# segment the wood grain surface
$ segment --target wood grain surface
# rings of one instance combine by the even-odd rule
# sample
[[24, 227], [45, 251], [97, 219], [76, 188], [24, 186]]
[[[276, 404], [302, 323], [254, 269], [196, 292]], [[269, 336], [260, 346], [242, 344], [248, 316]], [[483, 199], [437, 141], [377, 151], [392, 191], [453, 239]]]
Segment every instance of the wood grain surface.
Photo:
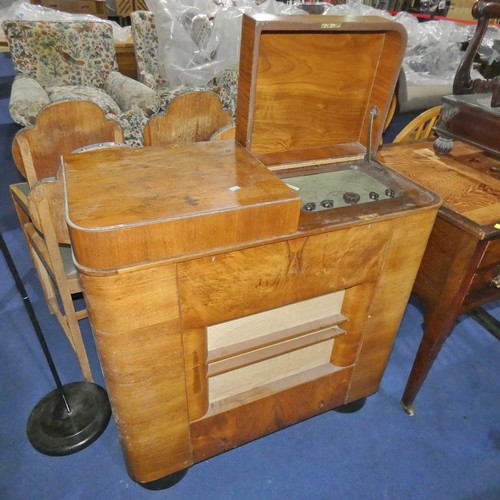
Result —
[[397, 189], [398, 195], [388, 200], [323, 211], [317, 218], [300, 211], [301, 201], [279, 177], [288, 175], [281, 166], [298, 162], [309, 174], [315, 160], [332, 159], [320, 168], [340, 168], [335, 163], [347, 156], [361, 161], [367, 147], [369, 112], [374, 105], [379, 111], [372, 144], [378, 144], [406, 44], [406, 33], [400, 25], [375, 18], [355, 19], [320, 16], [257, 16], [243, 21], [236, 140], [150, 148], [124, 153], [100, 152], [84, 163], [77, 155], [64, 158], [70, 232], [89, 307], [97, 345], [130, 474], [136, 481], [147, 482], [304, 419], [372, 394], [379, 386], [441, 200], [407, 180], [371, 162], [351, 168], [366, 169], [385, 186]]
[[451, 217], [461, 216], [480, 226], [485, 226], [484, 231], [494, 231], [493, 225], [500, 221], [500, 158], [489, 155], [474, 147], [457, 141], [450, 155], [440, 156], [434, 153], [431, 142], [416, 143], [393, 146], [384, 146], [378, 157], [384, 164], [417, 183], [440, 195]]

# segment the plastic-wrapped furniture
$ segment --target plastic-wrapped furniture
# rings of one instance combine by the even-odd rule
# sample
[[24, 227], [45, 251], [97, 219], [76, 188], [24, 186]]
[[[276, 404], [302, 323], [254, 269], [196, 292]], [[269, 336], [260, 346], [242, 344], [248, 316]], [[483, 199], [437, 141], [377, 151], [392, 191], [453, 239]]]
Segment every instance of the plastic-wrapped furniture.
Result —
[[119, 73], [114, 46], [112, 27], [110, 23], [99, 21], [35, 21], [9, 20], [2, 23], [9, 46], [16, 75], [12, 88], [9, 109], [14, 121], [24, 126], [33, 125], [38, 114], [44, 106], [50, 103], [64, 100], [88, 100], [97, 104], [106, 112], [107, 116], [119, 122], [124, 131], [125, 141], [131, 145], [141, 145], [143, 128], [148, 118], [159, 110], [159, 101], [157, 95], [149, 88], [141, 83]]
[[235, 115], [238, 78], [237, 70], [227, 70], [223, 72], [211, 83], [205, 87], [195, 87], [184, 85], [173, 87], [168, 82], [160, 73], [158, 67], [158, 36], [155, 24], [154, 13], [149, 11], [136, 11], [131, 14], [131, 22], [135, 55], [136, 59], [138, 80], [157, 92], [161, 102], [161, 107], [164, 111], [172, 99], [181, 94], [194, 90], [211, 90], [219, 96], [225, 109], [231, 112], [233, 119]]
[[442, 83], [436, 83], [425, 85], [419, 85], [412, 82], [407, 79], [404, 69], [402, 68], [399, 76], [397, 90], [398, 108], [398, 112], [401, 113], [414, 111], [425, 110], [441, 104], [442, 97], [451, 93], [452, 89], [452, 82], [443, 81]]

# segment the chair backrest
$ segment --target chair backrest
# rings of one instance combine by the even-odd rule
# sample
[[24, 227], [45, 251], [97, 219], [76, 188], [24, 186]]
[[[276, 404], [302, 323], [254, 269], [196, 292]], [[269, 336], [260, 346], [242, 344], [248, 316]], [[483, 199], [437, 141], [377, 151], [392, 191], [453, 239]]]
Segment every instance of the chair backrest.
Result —
[[[47, 177], [37, 181], [30, 188], [28, 195], [28, 211], [31, 223], [42, 236], [48, 253], [46, 257], [50, 262], [50, 267], [55, 274], [59, 273], [60, 278], [65, 274], [64, 269], [68, 267], [63, 264], [60, 246], [71, 246], [71, 242], [65, 215], [65, 201], [63, 177], [61, 173], [61, 168], [58, 168], [54, 177]], [[124, 144], [109, 143], [81, 148], [73, 152], [84, 154], [98, 148], [113, 148], [130, 147]]]
[[383, 131], [385, 132], [389, 126], [395, 114], [397, 107], [397, 96], [395, 92], [392, 97], [391, 101], [387, 115], [384, 124]]
[[28, 200], [29, 211], [32, 223], [37, 229], [46, 238], [51, 235], [55, 238], [54, 243], [61, 244], [70, 244], [69, 234], [65, 219], [64, 202], [64, 188], [61, 174], [55, 177], [45, 178], [35, 183], [30, 189]]
[[110, 23], [102, 21], [45, 21], [7, 20], [2, 24], [9, 46], [15, 71], [32, 77], [43, 87], [66, 85], [86, 85], [102, 88], [109, 73], [118, 68], [113, 39], [113, 29]]
[[441, 110], [441, 106], [435, 106], [425, 111], [416, 117], [401, 130], [394, 139], [392, 143], [410, 142], [414, 142], [418, 140], [427, 138], [431, 136], [433, 129]]
[[228, 125], [232, 125], [232, 117], [230, 113], [222, 109], [222, 104], [217, 95], [209, 91], [193, 91], [179, 96], [172, 100], [165, 113], [151, 118], [144, 129], [144, 146], [150, 146], [160, 144], [173, 144], [208, 141], [215, 132]]
[[212, 141], [217, 141], [231, 139], [235, 140], [235, 135], [236, 127], [232, 125], [228, 125], [215, 132], [210, 138], [209, 140]]
[[130, 17], [137, 70], [137, 77], [140, 82], [153, 89], [160, 87], [165, 87], [169, 84], [160, 74], [158, 68], [158, 35], [156, 29], [154, 18], [154, 13], [149, 11], [139, 10], [131, 13]]
[[107, 119], [100, 107], [90, 101], [63, 101], [46, 106], [39, 114], [34, 127], [22, 129], [14, 137], [12, 151], [15, 163], [20, 172], [26, 177], [30, 186], [41, 179], [54, 176], [59, 166], [61, 155], [68, 154], [81, 147], [97, 143], [108, 142], [123, 142], [123, 132], [120, 126], [116, 121]]

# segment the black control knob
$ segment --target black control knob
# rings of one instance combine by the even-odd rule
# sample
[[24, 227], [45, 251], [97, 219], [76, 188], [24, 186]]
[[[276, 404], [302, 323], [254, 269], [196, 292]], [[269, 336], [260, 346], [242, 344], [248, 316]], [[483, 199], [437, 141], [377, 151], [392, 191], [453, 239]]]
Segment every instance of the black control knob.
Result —
[[344, 192], [343, 198], [344, 202], [350, 205], [358, 203], [360, 199], [360, 195], [356, 193], [352, 192], [346, 192], [345, 194]]
[[369, 193], [369, 198], [372, 200], [378, 200], [379, 198], [379, 194], [376, 192], [373, 191]]
[[321, 201], [321, 206], [326, 209], [333, 208], [334, 204], [334, 201], [329, 199], [328, 199]]
[[395, 191], [392, 189], [389, 188], [385, 190], [385, 195], [388, 197], [393, 198], [395, 195]]
[[302, 208], [303, 210], [308, 212], [315, 211], [316, 207], [316, 204], [313, 202], [307, 202], [309, 203], [305, 203]]

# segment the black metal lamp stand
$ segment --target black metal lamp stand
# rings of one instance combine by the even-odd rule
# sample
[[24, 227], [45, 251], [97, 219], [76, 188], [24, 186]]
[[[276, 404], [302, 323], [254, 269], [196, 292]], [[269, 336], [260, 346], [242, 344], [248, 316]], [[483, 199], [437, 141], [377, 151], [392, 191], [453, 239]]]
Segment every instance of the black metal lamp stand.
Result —
[[32, 411], [28, 420], [27, 429], [28, 438], [35, 449], [44, 454], [54, 456], [62, 456], [71, 454], [81, 450], [95, 441], [107, 427], [111, 414], [111, 410], [106, 391], [98, 385], [88, 382], [78, 382], [67, 384], [63, 386], [60, 379], [36, 316], [33, 307], [0, 231], [0, 244], [3, 254], [16, 284], [18, 291], [22, 298], [56, 384], [57, 388], [42, 398]]

